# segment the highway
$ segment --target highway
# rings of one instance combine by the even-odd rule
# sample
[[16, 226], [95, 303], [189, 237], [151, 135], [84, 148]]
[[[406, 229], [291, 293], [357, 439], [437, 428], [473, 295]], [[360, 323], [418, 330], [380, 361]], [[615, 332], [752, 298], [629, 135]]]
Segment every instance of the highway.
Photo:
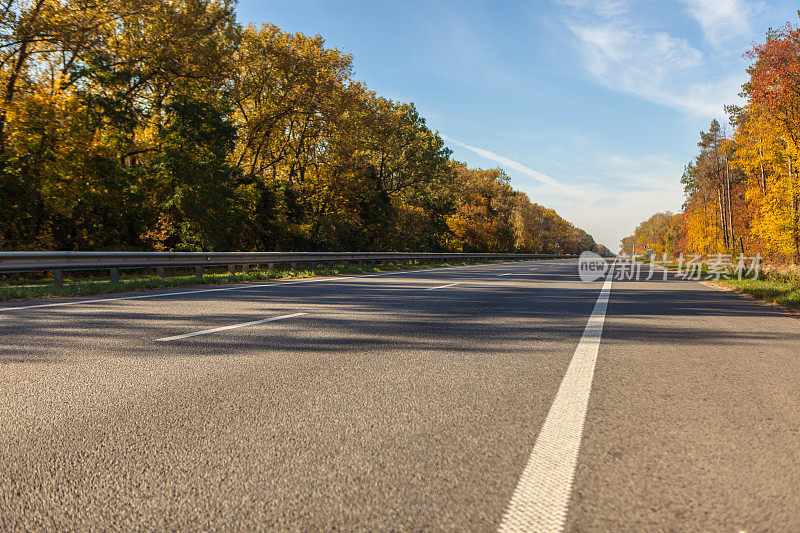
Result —
[[773, 308], [692, 281], [652, 279], [580, 281], [575, 259], [468, 266], [0, 304], [0, 530], [169, 530], [520, 531], [799, 531], [800, 520], [800, 321]]

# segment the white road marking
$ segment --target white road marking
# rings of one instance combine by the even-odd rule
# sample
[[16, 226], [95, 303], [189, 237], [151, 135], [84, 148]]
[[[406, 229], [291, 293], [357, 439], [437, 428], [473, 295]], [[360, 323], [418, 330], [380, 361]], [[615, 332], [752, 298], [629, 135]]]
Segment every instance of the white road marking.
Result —
[[239, 285], [232, 287], [226, 287], [176, 292], [138, 295], [133, 296], [105, 298], [67, 302], [63, 302], [4, 308], [0, 308], [0, 312], [9, 311], [53, 307], [96, 303], [116, 301], [154, 298], [197, 294], [202, 293], [230, 291], [248, 289], [270, 287], [285, 285], [291, 285], [304, 283], [321, 282], [354, 278], [352, 276], [338, 278], [312, 279], [297, 281], [273, 283], [267, 284]]
[[559, 532], [563, 530], [567, 514], [597, 356], [599, 349], [612, 282], [612, 277], [610, 273], [606, 278], [589, 319], [545, 421], [537, 438], [531, 455], [512, 496], [499, 528], [500, 533], [529, 531], [546, 532]]
[[423, 289], [427, 291], [440, 289], [452, 287], [460, 284], [462, 282], [455, 282], [457, 283], [453, 283], [425, 289]]
[[425, 269], [417, 269], [385, 272], [364, 275], [306, 279], [298, 281], [282, 281], [273, 283], [238, 285], [230, 287], [223, 287], [172, 292], [166, 292], [150, 293], [132, 296], [125, 296], [71, 301], [0, 308], [0, 313], [21, 310], [47, 308], [66, 306], [129, 300], [160, 298], [206, 293], [253, 289], [308, 283], [317, 283], [350, 279], [387, 276], [405, 274], [433, 272], [463, 268], [494, 266], [509, 264], [514, 264], [515, 262], [506, 263], [466, 265]]
[[536, 267], [528, 269], [531, 271], [539, 269], [537, 268], [539, 267]]
[[445, 271], [464, 268], [473, 268], [478, 267], [482, 270], [495, 270], [498, 266], [502, 267], [505, 265], [512, 265], [519, 262], [508, 262], [506, 263], [478, 264], [474, 265], [462, 265], [447, 267], [443, 267], [424, 269], [415, 269], [395, 271], [384, 272], [373, 274], [369, 274], [354, 276], [354, 278], [371, 277], [376, 277], [392, 275], [405, 274], [423, 272], [430, 272]]
[[503, 274], [499, 274], [498, 277], [506, 276], [511, 275], [513, 274], [511, 273], [505, 273]]
[[292, 314], [269, 318], [260, 320], [237, 324], [221, 327], [199, 331], [191, 333], [169, 337], [157, 339], [156, 342], [167, 342], [203, 335], [254, 325], [305, 315], [308, 313], [301, 312]]

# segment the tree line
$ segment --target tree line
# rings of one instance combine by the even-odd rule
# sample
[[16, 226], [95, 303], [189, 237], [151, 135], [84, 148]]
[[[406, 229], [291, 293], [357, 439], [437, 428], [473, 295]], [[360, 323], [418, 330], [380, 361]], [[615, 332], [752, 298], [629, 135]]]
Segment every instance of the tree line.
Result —
[[783, 27], [768, 32], [764, 43], [757, 44], [744, 55], [751, 60], [741, 94], [747, 99], [744, 106], [726, 106], [729, 126], [712, 121], [707, 132], [700, 132], [699, 154], [685, 169], [682, 179], [686, 196], [682, 213], [659, 213], [639, 225], [634, 235], [623, 239], [622, 248], [626, 253], [641, 252], [644, 245], [658, 253], [694, 253], [706, 256], [719, 253], [753, 255], [757, 254], [779, 263], [800, 263], [800, 179], [798, 175], [800, 156], [800, 28], [788, 23]]
[[472, 169], [454, 160], [439, 134], [430, 129], [413, 104], [384, 99], [354, 78], [352, 56], [327, 47], [321, 37], [285, 32], [273, 25], [243, 26], [237, 21], [233, 0], [0, 0], [0, 249], [125, 250], [362, 250], [576, 252], [597, 247], [589, 235], [512, 188], [502, 169]]

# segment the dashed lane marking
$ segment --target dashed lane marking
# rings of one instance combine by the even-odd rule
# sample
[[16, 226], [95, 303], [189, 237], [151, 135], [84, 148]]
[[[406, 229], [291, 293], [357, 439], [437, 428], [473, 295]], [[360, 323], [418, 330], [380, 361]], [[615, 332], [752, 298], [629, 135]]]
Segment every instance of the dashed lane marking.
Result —
[[215, 333], [228, 330], [250, 326], [270, 322], [306, 315], [307, 313], [301, 312], [264, 319], [226, 326], [179, 335], [157, 339], [156, 342], [167, 342], [184, 339], [197, 336]]
[[453, 283], [424, 289], [425, 290], [427, 291], [441, 289], [452, 287], [460, 284], [462, 282], [455, 282], [457, 283]]

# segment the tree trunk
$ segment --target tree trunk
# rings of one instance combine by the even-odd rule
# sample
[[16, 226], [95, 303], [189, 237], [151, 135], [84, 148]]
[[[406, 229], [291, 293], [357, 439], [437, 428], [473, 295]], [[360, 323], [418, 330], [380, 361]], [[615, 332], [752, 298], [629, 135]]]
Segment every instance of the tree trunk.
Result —
[[727, 232], [725, 210], [725, 203], [723, 197], [723, 191], [722, 187], [717, 187], [717, 197], [719, 208], [719, 226], [721, 227], [722, 233], [723, 247], [727, 249]]
[[728, 162], [726, 160], [725, 174], [726, 178], [728, 221], [728, 228], [730, 237], [729, 240], [729, 245], [732, 252], [735, 250], [735, 239], [732, 216], [732, 206], [731, 189], [730, 170]]
[[761, 146], [762, 140], [763, 139], [759, 138], [759, 155], [760, 177], [760, 182], [759, 184], [761, 188], [763, 195], [766, 195], [766, 181], [764, 168], [763, 161], [763, 154]]
[[793, 252], [792, 264], [800, 263], [800, 232], [798, 226], [798, 207], [796, 187], [792, 167], [791, 157], [787, 157], [788, 161], [789, 178], [792, 221], [792, 232]]

